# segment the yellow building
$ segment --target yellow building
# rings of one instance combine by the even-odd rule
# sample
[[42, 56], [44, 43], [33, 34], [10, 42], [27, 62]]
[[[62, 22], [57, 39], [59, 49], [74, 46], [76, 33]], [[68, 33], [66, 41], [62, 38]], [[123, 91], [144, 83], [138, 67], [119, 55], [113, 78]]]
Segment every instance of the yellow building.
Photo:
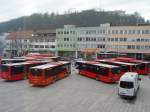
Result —
[[139, 25], [135, 26], [111, 26], [107, 28], [108, 39], [107, 44], [107, 51], [113, 51], [122, 53], [126, 53], [131, 56], [133, 56], [137, 58], [142, 58], [147, 56], [150, 55], [150, 25]]

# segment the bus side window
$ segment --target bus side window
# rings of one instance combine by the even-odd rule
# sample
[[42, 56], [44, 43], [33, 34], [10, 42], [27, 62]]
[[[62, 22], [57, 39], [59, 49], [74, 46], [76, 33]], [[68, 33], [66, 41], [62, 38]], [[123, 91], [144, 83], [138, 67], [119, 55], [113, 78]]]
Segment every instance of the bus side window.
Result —
[[22, 66], [16, 66], [12, 67], [12, 74], [17, 74], [25, 72], [24, 71], [24, 67]]
[[110, 69], [101, 67], [99, 71], [100, 75], [107, 76], [108, 76], [109, 70]]
[[141, 65], [139, 66], [142, 71], [145, 67], [145, 64], [141, 63], [143, 64], [139, 64]]

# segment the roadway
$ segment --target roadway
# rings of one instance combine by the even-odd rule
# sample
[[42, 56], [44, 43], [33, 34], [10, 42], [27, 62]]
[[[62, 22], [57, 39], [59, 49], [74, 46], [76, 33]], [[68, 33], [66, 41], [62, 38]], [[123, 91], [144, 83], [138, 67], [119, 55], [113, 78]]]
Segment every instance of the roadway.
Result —
[[46, 87], [34, 87], [30, 85], [29, 84], [27, 80], [18, 81], [14, 82], [8, 82], [1, 80], [0, 81], [0, 112], [150, 112], [150, 80], [147, 76], [142, 77], [140, 90], [139, 91], [135, 100], [131, 100], [121, 99], [117, 94], [117, 84], [108, 84], [88, 78], [78, 75], [77, 75], [76, 71], [73, 71], [71, 75], [68, 77], [53, 84]]

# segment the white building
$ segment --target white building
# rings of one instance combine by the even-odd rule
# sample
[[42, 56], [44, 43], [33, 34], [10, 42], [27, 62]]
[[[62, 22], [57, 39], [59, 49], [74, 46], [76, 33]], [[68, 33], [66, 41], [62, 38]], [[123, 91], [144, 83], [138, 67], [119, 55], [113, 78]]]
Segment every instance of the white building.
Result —
[[6, 57], [20, 56], [25, 55], [29, 52], [41, 52], [46, 53], [48, 52], [53, 54], [54, 55], [55, 55], [56, 47], [56, 31], [54, 30], [37, 30], [35, 31], [23, 31], [11, 32], [6, 38], [6, 45], [5, 49]]

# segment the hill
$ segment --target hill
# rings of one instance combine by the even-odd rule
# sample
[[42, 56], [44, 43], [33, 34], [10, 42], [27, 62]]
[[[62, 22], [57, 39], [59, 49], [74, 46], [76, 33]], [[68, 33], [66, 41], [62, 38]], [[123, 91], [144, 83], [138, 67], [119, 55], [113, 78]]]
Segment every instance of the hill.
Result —
[[63, 25], [68, 24], [73, 24], [77, 26], [100, 26], [98, 25], [104, 23], [108, 22], [112, 24], [113, 25], [135, 25], [138, 23], [145, 23], [145, 19], [138, 14], [139, 13], [129, 14], [125, 14], [125, 12], [123, 11], [99, 11], [91, 9], [92, 10], [86, 10], [79, 12], [75, 12], [64, 14], [60, 14], [50, 13], [52, 14], [45, 13], [43, 14], [39, 13], [33, 14], [30, 16], [26, 16], [11, 20], [6, 22], [0, 23], [0, 33], [3, 32], [15, 31], [21, 29], [29, 30], [49, 28], [56, 28], [63, 27]]

